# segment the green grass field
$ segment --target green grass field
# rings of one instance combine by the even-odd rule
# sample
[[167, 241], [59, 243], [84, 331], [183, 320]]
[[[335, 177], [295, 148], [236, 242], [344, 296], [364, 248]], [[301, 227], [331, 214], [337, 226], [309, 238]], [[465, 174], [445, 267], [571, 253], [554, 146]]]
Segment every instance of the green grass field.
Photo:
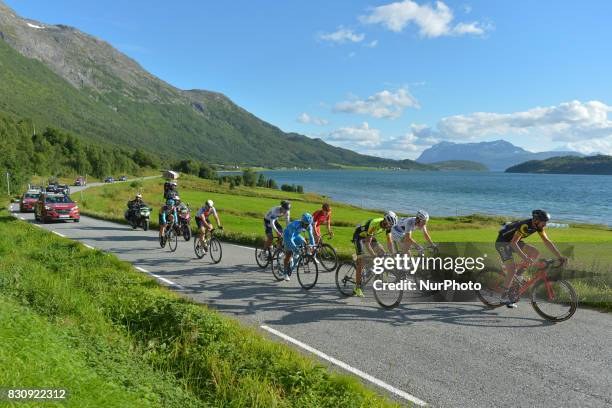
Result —
[[[2, 210], [0, 214], [0, 360], [0, 383], [4, 387], [67, 388], [69, 396], [66, 407], [192, 407], [213, 406], [240, 407], [389, 407], [395, 405], [366, 388], [353, 378], [335, 373], [284, 345], [269, 341], [253, 329], [243, 327], [236, 321], [178, 296], [112, 255], [88, 249], [75, 242], [55, 236], [15, 219]], [[40, 402], [18, 406], [41, 406]]]

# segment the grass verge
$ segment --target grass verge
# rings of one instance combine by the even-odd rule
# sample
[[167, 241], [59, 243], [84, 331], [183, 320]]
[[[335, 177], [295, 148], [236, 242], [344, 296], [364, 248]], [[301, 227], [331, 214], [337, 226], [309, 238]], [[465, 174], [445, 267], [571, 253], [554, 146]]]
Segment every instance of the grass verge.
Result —
[[100, 406], [103, 397], [104, 406], [181, 406], [322, 407], [396, 406], [351, 377], [333, 373], [312, 359], [301, 355], [287, 346], [269, 341], [257, 332], [200, 305], [195, 304], [159, 286], [154, 280], [135, 271], [130, 265], [102, 252], [89, 250], [77, 243], [53, 235], [16, 220], [3, 209], [0, 215], [0, 308], [3, 323], [0, 335], [4, 345], [0, 354], [2, 366], [0, 382], [9, 386], [55, 386], [69, 389], [69, 406]]

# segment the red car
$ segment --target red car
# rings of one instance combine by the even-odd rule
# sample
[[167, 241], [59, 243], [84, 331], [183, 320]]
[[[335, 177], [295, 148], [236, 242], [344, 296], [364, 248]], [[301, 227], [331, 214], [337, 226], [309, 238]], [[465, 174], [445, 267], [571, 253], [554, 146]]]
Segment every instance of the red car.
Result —
[[40, 195], [40, 191], [36, 190], [29, 190], [22, 195], [20, 202], [20, 212], [32, 212], [35, 210], [35, 206], [38, 200]]
[[41, 193], [35, 208], [35, 219], [44, 223], [55, 220], [72, 220], [75, 222], [79, 222], [80, 218], [80, 213], [77, 204], [67, 195], [51, 193]]

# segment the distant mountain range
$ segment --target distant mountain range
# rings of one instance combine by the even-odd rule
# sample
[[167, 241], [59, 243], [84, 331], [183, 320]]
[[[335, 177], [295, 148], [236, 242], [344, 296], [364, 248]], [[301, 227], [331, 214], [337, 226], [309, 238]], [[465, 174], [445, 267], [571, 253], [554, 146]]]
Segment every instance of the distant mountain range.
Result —
[[502, 171], [514, 165], [531, 160], [541, 160], [556, 156], [584, 156], [578, 152], [568, 151], [551, 151], [535, 153], [526, 150], [503, 140], [497, 140], [489, 142], [465, 143], [441, 142], [425, 150], [416, 160], [418, 163], [429, 164], [442, 161], [457, 160], [466, 160], [481, 163], [493, 171]]
[[180, 90], [149, 73], [136, 62], [104, 41], [65, 25], [51, 25], [20, 17], [0, 0], [0, 111], [18, 118], [30, 118], [38, 127], [51, 126], [72, 132], [86, 141], [132, 149], [139, 148], [167, 159], [190, 158], [212, 163], [268, 166], [333, 167], [338, 165], [384, 167], [429, 170], [434, 168], [408, 160], [393, 160], [364, 155], [295, 133], [287, 133], [251, 114], [220, 93], [202, 90]]
[[602, 175], [612, 175], [612, 156], [602, 155], [596, 155], [598, 156], [580, 157], [567, 156], [563, 157], [555, 157], [544, 160], [533, 160], [508, 168], [505, 172], [512, 173], [535, 173], [558, 174], [579, 174]]

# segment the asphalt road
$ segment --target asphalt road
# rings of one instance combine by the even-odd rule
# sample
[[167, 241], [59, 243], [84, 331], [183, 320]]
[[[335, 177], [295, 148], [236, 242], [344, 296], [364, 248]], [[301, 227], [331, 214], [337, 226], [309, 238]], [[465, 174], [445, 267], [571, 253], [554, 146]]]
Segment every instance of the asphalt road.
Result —
[[[268, 326], [388, 385], [437, 407], [612, 407], [612, 315], [580, 308], [570, 320], [557, 324], [550, 324], [542, 320], [525, 301], [515, 310], [503, 309], [487, 310], [479, 303], [404, 303], [393, 311], [382, 310], [368, 292], [365, 299], [341, 298], [336, 291], [331, 273], [322, 274], [316, 287], [308, 292], [301, 289], [295, 278], [288, 282], [275, 282], [269, 270], [261, 270], [255, 265], [254, 250], [224, 242], [222, 262], [214, 266], [208, 257], [199, 260], [194, 256], [192, 243], [181, 240], [175, 253], [159, 247], [156, 231], [133, 230], [126, 226], [85, 217], [78, 223], [38, 224], [43, 228], [115, 255], [158, 277], [174, 290], [198, 302], [205, 303], [252, 326]], [[33, 214], [14, 214], [34, 224]], [[391, 397], [407, 402], [396, 391]], [[271, 339], [283, 341], [271, 334]]]

